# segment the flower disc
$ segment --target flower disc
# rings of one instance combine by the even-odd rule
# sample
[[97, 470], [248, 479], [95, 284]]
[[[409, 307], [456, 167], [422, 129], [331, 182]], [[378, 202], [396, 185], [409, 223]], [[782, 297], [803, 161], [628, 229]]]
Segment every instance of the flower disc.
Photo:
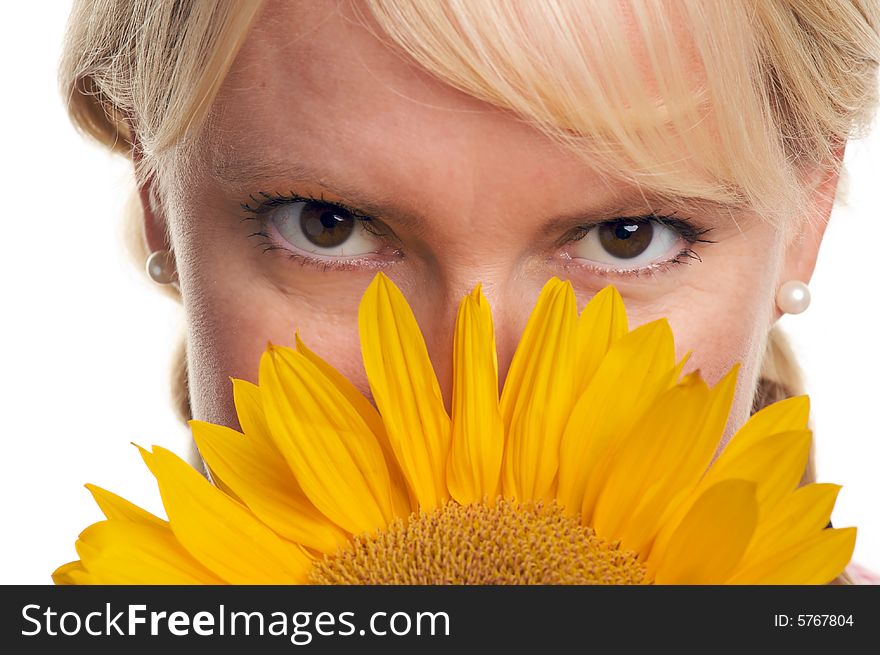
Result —
[[646, 571], [634, 552], [621, 549], [617, 543], [603, 540], [573, 517], [566, 515], [558, 504], [522, 503], [500, 498], [494, 504], [476, 503], [463, 505], [450, 501], [437, 510], [411, 515], [408, 521], [398, 520], [372, 536], [356, 538], [350, 546], [316, 563], [310, 575], [312, 582], [318, 584], [387, 584], [391, 585], [482, 584], [647, 584]]

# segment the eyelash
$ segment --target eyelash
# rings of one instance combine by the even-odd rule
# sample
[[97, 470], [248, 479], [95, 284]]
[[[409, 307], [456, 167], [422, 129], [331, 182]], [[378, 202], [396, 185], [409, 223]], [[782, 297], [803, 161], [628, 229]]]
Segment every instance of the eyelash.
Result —
[[[359, 222], [366, 230], [375, 236], [383, 238], [390, 236], [376, 229], [378, 221], [372, 217], [342, 203], [325, 199], [323, 193], [317, 196], [309, 195], [301, 195], [291, 191], [286, 194], [258, 191], [257, 196], [249, 194], [248, 198], [254, 205], [244, 201], [239, 205], [247, 214], [242, 220], [257, 220], [260, 228], [257, 232], [249, 234], [248, 238], [259, 237], [263, 239], [256, 244], [264, 253], [277, 250], [285, 252], [289, 259], [303, 266], [313, 266], [325, 272], [332, 270], [338, 271], [353, 270], [365, 267], [380, 267], [383, 262], [361, 257], [337, 261], [319, 259], [302, 255], [272, 241], [270, 236], [266, 231], [266, 223], [263, 215], [276, 206], [300, 202], [319, 203], [346, 212]], [[397, 251], [398, 257], [403, 255]]]
[[[384, 263], [366, 258], [357, 258], [340, 261], [323, 260], [302, 255], [272, 241], [266, 230], [266, 224], [263, 215], [274, 207], [290, 203], [305, 202], [319, 203], [344, 211], [360, 222], [368, 232], [378, 237], [389, 237], [375, 227], [379, 223], [375, 218], [341, 202], [324, 199], [323, 192], [317, 196], [300, 194], [290, 191], [286, 194], [258, 191], [257, 196], [249, 194], [249, 202], [241, 202], [240, 207], [248, 214], [241, 219], [258, 221], [260, 229], [247, 237], [262, 237], [258, 245], [264, 253], [275, 250], [285, 251], [289, 258], [304, 266], [314, 266], [324, 271], [335, 270], [355, 270], [366, 266], [379, 267]], [[589, 225], [578, 226], [559, 242], [558, 246], [583, 239], [590, 231], [604, 224], [622, 221], [651, 221], [672, 229], [691, 246], [697, 243], [711, 244], [716, 242], [703, 238], [712, 228], [701, 228], [686, 219], [675, 217], [676, 211], [669, 214], [654, 213], [638, 216], [623, 216]], [[563, 260], [566, 265], [589, 269], [597, 275], [608, 277], [641, 277], [647, 275], [654, 276], [680, 264], [690, 264], [692, 260], [703, 261], [692, 248], [685, 248], [670, 260], [631, 270], [613, 270], [576, 263], [570, 258]], [[400, 251], [396, 251], [398, 258], [403, 256]]]
[[[592, 230], [604, 224], [631, 221], [650, 221], [672, 229], [691, 246], [698, 243], [711, 244], [716, 242], [703, 237], [712, 231], [712, 228], [697, 227], [688, 219], [674, 217], [678, 212], [667, 214], [652, 213], [638, 216], [622, 216], [590, 225], [578, 226], [566, 237], [562, 239], [559, 245], [583, 239]], [[685, 264], [690, 265], [691, 261], [702, 262], [702, 258], [691, 248], [685, 248], [669, 260], [630, 270], [614, 270], [575, 262], [569, 257], [563, 260], [564, 265], [582, 268], [588, 268], [595, 274], [603, 277], [636, 278], [656, 275], [667, 271], [676, 265]]]

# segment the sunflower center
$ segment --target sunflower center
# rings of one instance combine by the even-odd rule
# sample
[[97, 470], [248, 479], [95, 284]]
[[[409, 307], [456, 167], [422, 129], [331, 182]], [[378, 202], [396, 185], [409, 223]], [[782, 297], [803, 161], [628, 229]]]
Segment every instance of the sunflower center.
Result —
[[634, 552], [620, 549], [618, 544], [598, 538], [591, 528], [581, 525], [577, 519], [566, 515], [558, 504], [520, 503], [499, 498], [493, 505], [478, 503], [463, 506], [451, 501], [438, 510], [411, 514], [407, 521], [400, 519], [373, 535], [356, 537], [348, 547], [317, 562], [310, 574], [314, 584], [387, 584], [398, 585], [473, 584], [647, 584], [646, 571]]

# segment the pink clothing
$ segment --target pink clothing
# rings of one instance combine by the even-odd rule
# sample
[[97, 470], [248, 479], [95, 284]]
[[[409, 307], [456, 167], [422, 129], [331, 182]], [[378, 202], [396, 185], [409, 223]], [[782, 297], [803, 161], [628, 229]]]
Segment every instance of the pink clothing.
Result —
[[856, 584], [865, 585], [880, 585], [880, 575], [865, 568], [855, 563], [850, 563], [846, 568], [846, 570]]

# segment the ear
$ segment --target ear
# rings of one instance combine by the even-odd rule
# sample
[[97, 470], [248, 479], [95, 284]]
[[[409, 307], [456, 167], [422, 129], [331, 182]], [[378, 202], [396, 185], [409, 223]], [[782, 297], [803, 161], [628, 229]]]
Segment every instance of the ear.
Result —
[[[166, 251], [166, 264], [173, 267], [175, 274], [170, 284], [163, 285], [166, 292], [175, 297], [180, 298], [180, 291], [179, 282], [176, 275], [177, 264], [172, 246], [166, 218], [159, 197], [155, 179], [151, 176], [142, 181], [137, 179], [137, 193], [142, 215], [144, 244], [146, 250], [145, 259], [151, 254], [160, 251]], [[142, 152], [135, 134], [133, 138], [132, 159], [136, 172], [142, 159]]]
[[[789, 280], [797, 280], [807, 283], [811, 280], [818, 256], [820, 246], [832, 212], [839, 179], [839, 172], [815, 173], [814, 179], [809, 188], [809, 206], [810, 215], [804, 218], [789, 239], [786, 246], [783, 265], [780, 270], [780, 276], [777, 282], [777, 288]], [[842, 143], [834, 151], [839, 170], [839, 165], [843, 160], [846, 144]], [[777, 306], [774, 310], [774, 320], [778, 320], [782, 315]]]
[[160, 250], [171, 250], [171, 245], [168, 236], [166, 223], [156, 192], [153, 179], [149, 179], [138, 185], [138, 194], [142, 208], [144, 225], [144, 235], [147, 248], [150, 253]]
[[[138, 180], [137, 187], [143, 218], [143, 232], [148, 253], [160, 250], [171, 250], [171, 245], [169, 240], [166, 220], [158, 196], [158, 190], [155, 185], [154, 177], [150, 177], [145, 180]], [[133, 139], [132, 158], [136, 170], [142, 158], [142, 154], [136, 134]]]

